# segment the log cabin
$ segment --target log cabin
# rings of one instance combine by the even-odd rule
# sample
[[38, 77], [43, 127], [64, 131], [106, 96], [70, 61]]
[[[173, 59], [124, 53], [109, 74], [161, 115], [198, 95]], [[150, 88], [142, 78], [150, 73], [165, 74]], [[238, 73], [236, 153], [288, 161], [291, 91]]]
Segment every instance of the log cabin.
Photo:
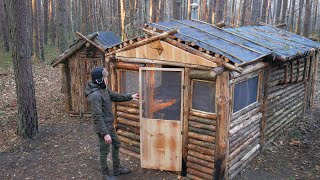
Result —
[[[104, 66], [110, 71], [109, 85], [112, 91], [120, 93], [140, 93], [140, 101], [135, 101], [114, 103], [115, 125], [122, 144], [123, 152], [140, 159], [142, 168], [155, 169], [180, 172], [190, 179], [233, 179], [256, 156], [289, 126], [302, 119], [307, 108], [313, 108], [319, 57], [320, 44], [311, 40], [272, 26], [252, 26], [236, 28], [222, 28], [195, 20], [170, 20], [172, 21], [146, 24], [143, 29], [145, 35], [121, 42], [105, 49]], [[70, 73], [70, 63], [66, 63], [62, 70], [69, 78], [76, 75]], [[79, 87], [84, 88], [84, 82], [74, 82]], [[70, 96], [70, 89], [65, 93], [66, 97]], [[82, 36], [83, 40], [91, 38]], [[89, 113], [86, 108], [84, 114]], [[68, 86], [72, 86], [72, 80]]]

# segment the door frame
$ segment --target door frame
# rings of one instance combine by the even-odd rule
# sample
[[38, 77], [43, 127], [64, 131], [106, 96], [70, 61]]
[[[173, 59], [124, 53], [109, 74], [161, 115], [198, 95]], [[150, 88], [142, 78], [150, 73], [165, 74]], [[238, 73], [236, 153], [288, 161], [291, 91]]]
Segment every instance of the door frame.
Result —
[[[142, 134], [143, 136], [142, 127], [142, 121], [146, 120], [167, 121], [169, 120], [159, 119], [143, 118], [142, 115], [143, 108], [142, 107], [143, 104], [142, 99], [142, 71], [154, 70], [155, 71], [174, 72], [180, 72], [181, 74], [181, 86], [180, 90], [181, 94], [181, 98], [180, 107], [181, 107], [180, 112], [180, 142], [179, 146], [181, 147], [180, 149], [181, 151], [179, 152], [181, 159], [178, 161], [182, 162], [183, 142], [183, 135], [184, 117], [184, 113], [183, 115], [184, 109], [184, 103], [188, 103], [184, 101], [184, 97], [185, 77], [185, 69], [183, 68], [169, 68], [149, 67], [140, 67], [139, 70], [139, 92], [140, 96], [139, 105], [140, 113], [139, 111], [140, 123], [140, 160], [141, 160], [143, 156], [142, 145], [143, 147]], [[183, 170], [182, 169], [182, 163], [178, 163], [180, 164], [179, 171]], [[176, 121], [178, 120], [173, 120]], [[142, 166], [142, 161], [141, 164]]]

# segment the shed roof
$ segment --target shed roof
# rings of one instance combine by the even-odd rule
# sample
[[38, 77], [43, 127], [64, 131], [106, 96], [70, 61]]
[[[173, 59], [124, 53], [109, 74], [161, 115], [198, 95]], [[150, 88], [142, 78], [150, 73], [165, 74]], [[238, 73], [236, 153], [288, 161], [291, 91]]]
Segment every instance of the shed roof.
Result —
[[315, 42], [306, 38], [300, 36], [274, 27], [264, 26], [255, 26], [236, 28], [232, 28], [222, 29], [200, 21], [190, 20], [172, 20], [168, 22], [151, 23], [148, 25], [167, 32], [170, 29], [179, 29], [178, 33], [174, 35], [183, 41], [192, 42], [198, 46], [210, 51], [221, 54], [229, 59], [233, 62], [239, 64], [247, 63], [261, 58], [270, 54], [272, 54], [285, 60], [294, 57], [298, 55], [302, 56], [308, 53], [313, 49], [318, 50], [320, 49], [320, 43]]
[[[86, 37], [90, 40], [92, 40], [99, 46], [103, 49], [105, 50], [115, 45], [120, 43], [121, 41], [120, 37], [115, 34], [116, 33], [111, 32], [107, 32], [99, 31], [100, 32], [95, 32], [91, 34], [90, 34]], [[52, 66], [54, 67], [65, 60], [79, 50], [85, 45], [86, 41], [87, 40], [81, 39], [80, 38], [77, 40], [69, 46], [69, 48], [65, 50], [62, 54], [55, 58], [51, 63]]]

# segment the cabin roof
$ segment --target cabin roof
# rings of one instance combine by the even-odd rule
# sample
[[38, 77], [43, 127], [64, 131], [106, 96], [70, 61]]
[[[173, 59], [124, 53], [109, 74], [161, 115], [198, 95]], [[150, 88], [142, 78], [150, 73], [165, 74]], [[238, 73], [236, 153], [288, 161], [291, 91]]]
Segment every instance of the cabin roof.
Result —
[[192, 42], [198, 46], [206, 50], [221, 54], [229, 59], [233, 62], [238, 64], [242, 64], [254, 61], [270, 54], [273, 54], [277, 57], [283, 60], [287, 60], [299, 56], [303, 56], [309, 53], [312, 49], [319, 50], [320, 48], [320, 43], [318, 43], [290, 32], [273, 27], [267, 26], [253, 26], [237, 28], [230, 28], [224, 29], [213, 26], [204, 22], [192, 20], [172, 20], [167, 22], [149, 23], [150, 26], [160, 30], [167, 31], [171, 29], [179, 29], [178, 33], [173, 35], [183, 41]]
[[96, 37], [95, 42], [103, 47], [103, 49], [106, 49], [112, 47], [117, 44], [121, 42], [121, 40], [119, 36], [118, 36], [113, 32], [106, 32], [100, 31], [99, 33], [98, 31], [98, 36]]

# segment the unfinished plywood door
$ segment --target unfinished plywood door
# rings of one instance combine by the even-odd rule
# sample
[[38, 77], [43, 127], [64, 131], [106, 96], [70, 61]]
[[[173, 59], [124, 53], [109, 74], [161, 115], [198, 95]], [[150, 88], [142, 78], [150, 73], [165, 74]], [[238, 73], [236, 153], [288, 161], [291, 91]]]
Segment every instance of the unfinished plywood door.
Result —
[[182, 153], [182, 134], [181, 136], [183, 113], [183, 90], [183, 69], [159, 68], [140, 68], [140, 98], [141, 96], [140, 105], [140, 135], [141, 157], [141, 164], [142, 168], [155, 169], [173, 171], [181, 171]]

